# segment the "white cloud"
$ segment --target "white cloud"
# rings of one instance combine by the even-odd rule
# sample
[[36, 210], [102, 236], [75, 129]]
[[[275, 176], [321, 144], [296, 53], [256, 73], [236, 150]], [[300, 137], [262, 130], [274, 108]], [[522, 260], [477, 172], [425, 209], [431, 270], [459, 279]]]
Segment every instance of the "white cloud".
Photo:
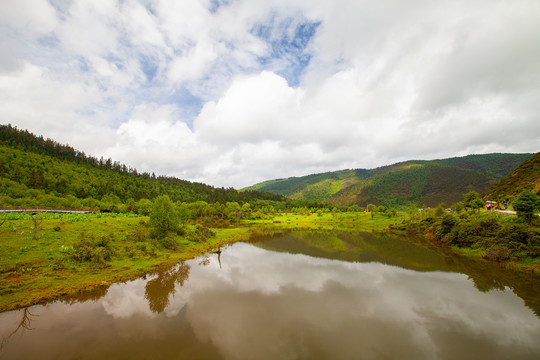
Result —
[[4, 1], [0, 3], [0, 22], [2, 27], [12, 31], [32, 33], [45, 33], [53, 30], [56, 25], [57, 19], [54, 9], [47, 0], [19, 0], [17, 1]]
[[120, 46], [119, 34], [117, 30], [118, 24], [118, 19], [117, 15], [119, 11], [116, 1], [98, 0], [99, 1], [87, 0], [79, 0], [74, 2], [70, 7], [65, 21], [62, 22], [61, 28], [57, 33], [65, 48], [69, 51], [82, 56], [90, 56], [101, 57], [116, 53]]
[[167, 175], [170, 169], [176, 169], [175, 175], [183, 177], [196, 178], [199, 163], [212, 154], [205, 145], [200, 143], [195, 135], [184, 122], [175, 120], [178, 109], [173, 105], [161, 106], [154, 104], [140, 105], [135, 108], [129, 120], [121, 124], [116, 133], [116, 140], [114, 146], [106, 150], [107, 156], [124, 159], [128, 163], [138, 163], [140, 172], [154, 172], [160, 175]]
[[[356, 167], [369, 168], [412, 158], [429, 158], [463, 155], [473, 152], [536, 152], [540, 146], [540, 103], [540, 8], [526, 0], [512, 2], [470, 1], [367, 1], [236, 1], [219, 4], [203, 0], [94, 1], [78, 0], [65, 2], [27, 1], [0, 4], [0, 111], [3, 121], [56, 139], [98, 156], [108, 156], [144, 171], [150, 171], [218, 185], [240, 187], [265, 179]], [[305, 25], [314, 30], [313, 34], [300, 31]]]
[[177, 83], [182, 83], [186, 81], [194, 81], [198, 80], [203, 76], [204, 76], [210, 66], [217, 59], [217, 53], [211, 44], [203, 42], [199, 42], [196, 46], [188, 51], [182, 56], [177, 57], [171, 61], [168, 73], [168, 78]]
[[217, 103], [211, 102], [207, 103], [194, 123], [195, 129], [203, 139], [210, 141], [227, 142], [231, 144], [240, 142], [255, 143], [263, 141], [267, 139], [276, 140], [286, 137], [288, 133], [296, 134], [295, 130], [300, 119], [293, 116], [300, 96], [299, 90], [290, 89], [284, 79], [270, 72], [263, 72], [260, 74], [236, 80]]
[[60, 79], [56, 79], [54, 74], [48, 70], [26, 62], [19, 71], [0, 75], [0, 113], [9, 115], [6, 121], [23, 128], [27, 128], [34, 132], [77, 147], [82, 151], [94, 152], [106, 145], [108, 141], [112, 141], [108, 120], [99, 110], [94, 113], [85, 113], [97, 103], [102, 102], [102, 94], [94, 87], [81, 84], [75, 81], [64, 81]]
[[140, 46], [142, 46], [145, 51], [149, 51], [148, 46], [152, 47], [154, 46], [165, 52], [168, 55], [173, 55], [167, 51], [168, 46], [166, 45], [164, 33], [161, 30], [160, 20], [157, 16], [152, 14], [144, 5], [134, 0], [129, 0], [124, 3], [121, 14], [122, 19], [122, 23], [124, 23], [129, 41]]

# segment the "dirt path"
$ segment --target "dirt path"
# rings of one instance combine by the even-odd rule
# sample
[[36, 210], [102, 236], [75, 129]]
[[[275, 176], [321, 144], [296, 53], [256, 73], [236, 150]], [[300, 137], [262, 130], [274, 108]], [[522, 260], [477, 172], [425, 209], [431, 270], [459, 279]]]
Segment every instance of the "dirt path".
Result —
[[510, 215], [515, 215], [517, 214], [516, 211], [508, 210], [495, 210], [496, 212]]

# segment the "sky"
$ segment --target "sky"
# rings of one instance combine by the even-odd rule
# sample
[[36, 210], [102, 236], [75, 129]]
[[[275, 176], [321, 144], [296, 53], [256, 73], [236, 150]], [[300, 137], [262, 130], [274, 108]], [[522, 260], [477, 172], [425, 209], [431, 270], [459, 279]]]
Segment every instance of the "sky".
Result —
[[538, 152], [540, 148], [540, 1], [536, 0], [272, 0], [0, 0], [0, 121], [48, 137], [99, 158], [103, 156], [144, 171], [225, 187], [240, 188], [271, 179], [353, 168], [372, 168], [412, 159], [431, 159], [497, 152]]

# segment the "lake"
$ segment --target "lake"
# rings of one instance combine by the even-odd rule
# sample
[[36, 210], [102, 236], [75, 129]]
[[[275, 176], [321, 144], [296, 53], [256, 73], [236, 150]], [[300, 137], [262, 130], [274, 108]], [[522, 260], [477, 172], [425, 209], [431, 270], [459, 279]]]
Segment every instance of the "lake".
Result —
[[213, 253], [129, 282], [111, 285], [108, 289], [49, 304], [0, 314], [1, 359], [540, 359], [540, 300], [539, 277], [507, 270], [495, 264], [464, 258], [413, 239], [408, 241], [393, 235], [339, 231], [278, 230], [267, 228], [254, 231], [247, 241], [223, 248], [220, 254]]

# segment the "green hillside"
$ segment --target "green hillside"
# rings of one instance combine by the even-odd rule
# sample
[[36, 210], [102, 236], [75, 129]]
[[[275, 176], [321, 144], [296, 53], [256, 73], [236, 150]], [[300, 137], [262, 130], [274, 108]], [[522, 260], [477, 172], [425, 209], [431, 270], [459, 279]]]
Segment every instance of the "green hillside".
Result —
[[158, 176], [147, 173], [139, 174], [137, 170], [111, 160], [89, 156], [68, 146], [7, 125], [0, 125], [0, 206], [41, 206], [61, 208], [88, 208], [115, 211], [131, 211], [140, 202], [166, 194], [174, 201], [188, 202], [203, 201], [210, 203], [269, 201], [283, 202], [286, 198], [269, 192], [253, 191], [240, 192], [234, 189], [217, 188], [201, 183], [195, 183], [171, 177]]
[[139, 173], [135, 169], [109, 159], [91, 157], [71, 147], [7, 125], [0, 125], [0, 206], [35, 206], [87, 208], [116, 211], [133, 211], [148, 205], [148, 201], [162, 194], [168, 195], [172, 200], [189, 203], [199, 201], [224, 204], [228, 202], [248, 203], [252, 205], [281, 207], [322, 205], [313, 202], [325, 201], [344, 206], [353, 205], [366, 206], [371, 203], [393, 207], [416, 206], [435, 206], [442, 202], [449, 204], [461, 200], [463, 194], [471, 190], [483, 193], [523, 162], [523, 169], [511, 176], [507, 182], [501, 182], [501, 188], [488, 192], [496, 197], [509, 196], [525, 188], [538, 189], [538, 154], [527, 163], [532, 154], [497, 154], [477, 155], [429, 161], [409, 161], [373, 169], [344, 170], [264, 182], [240, 191], [234, 189], [217, 188], [201, 183], [195, 183], [175, 178], [146, 173]]
[[[258, 190], [271, 192], [276, 194], [298, 198], [303, 198], [311, 200], [317, 200], [326, 198], [330, 196], [341, 188], [347, 185], [347, 181], [362, 178], [367, 178], [368, 170], [359, 169], [357, 170], [345, 170], [309, 175], [301, 177], [292, 177], [284, 179], [280, 179], [267, 181], [245, 188], [244, 190]], [[336, 189], [336, 184], [342, 185]]]
[[484, 194], [484, 198], [498, 201], [505, 199], [511, 200], [519, 195], [523, 190], [529, 190], [538, 194], [540, 191], [540, 152], [534, 155], [516, 168], [507, 176], [502, 179], [496, 184], [489, 188]]
[[476, 171], [432, 163], [417, 164], [380, 175], [375, 175], [366, 182], [342, 190], [332, 196], [329, 201], [337, 204], [344, 205], [351, 202], [361, 206], [366, 206], [370, 203], [391, 207], [416, 206], [426, 206], [433, 207], [441, 203], [452, 204], [462, 199], [463, 194], [473, 190], [481, 192], [497, 181]]
[[436, 160], [435, 161], [441, 164], [477, 171], [496, 179], [500, 179], [506, 176], [516, 168], [520, 164], [530, 158], [532, 154], [528, 153], [524, 154], [509, 154], [491, 153], [493, 154], [474, 155], [470, 155], [462, 157], [458, 157]]
[[297, 199], [325, 201], [344, 206], [351, 205], [366, 206], [370, 203], [392, 207], [419, 206], [435, 206], [442, 202], [449, 205], [462, 199], [463, 194], [472, 190], [482, 193], [523, 162], [530, 158], [532, 154], [486, 154], [427, 161], [413, 160], [373, 169], [345, 170], [269, 181], [258, 184], [246, 189], [267, 191]]

